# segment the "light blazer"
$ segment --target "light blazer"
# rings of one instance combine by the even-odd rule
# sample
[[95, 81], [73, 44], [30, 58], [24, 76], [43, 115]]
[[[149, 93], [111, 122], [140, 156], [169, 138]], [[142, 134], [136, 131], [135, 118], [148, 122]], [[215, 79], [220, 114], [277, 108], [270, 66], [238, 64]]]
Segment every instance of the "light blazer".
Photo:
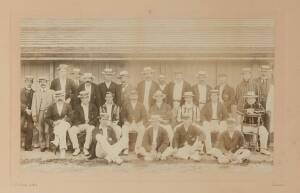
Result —
[[48, 107], [54, 103], [55, 103], [54, 92], [53, 90], [47, 89], [46, 90], [46, 97], [42, 99], [42, 91], [40, 89], [33, 94], [32, 105], [31, 107], [33, 120], [35, 120], [36, 121], [39, 116], [39, 113], [41, 109], [41, 104], [42, 100], [45, 101], [46, 101], [46, 109], [43, 110], [47, 110]]
[[[155, 150], [158, 152], [163, 153], [165, 150], [169, 145], [170, 144], [167, 132], [166, 131], [166, 130], [159, 126], [156, 141], [156, 145]], [[142, 145], [145, 149], [148, 153], [149, 152], [152, 150], [153, 136], [153, 127], [148, 127], [146, 131], [145, 132], [142, 143]]]
[[[206, 121], [211, 121], [212, 119], [212, 102], [207, 102], [201, 110], [200, 117], [201, 122]], [[217, 117], [219, 121], [226, 120], [228, 118], [228, 114], [225, 106], [219, 102], [217, 104]]]
[[[111, 116], [110, 114], [111, 118], [111, 121], [115, 123], [118, 123], [120, 119], [120, 110], [119, 106], [114, 103], [112, 105]], [[100, 113], [107, 113], [107, 105], [105, 104], [101, 106], [100, 109]]]

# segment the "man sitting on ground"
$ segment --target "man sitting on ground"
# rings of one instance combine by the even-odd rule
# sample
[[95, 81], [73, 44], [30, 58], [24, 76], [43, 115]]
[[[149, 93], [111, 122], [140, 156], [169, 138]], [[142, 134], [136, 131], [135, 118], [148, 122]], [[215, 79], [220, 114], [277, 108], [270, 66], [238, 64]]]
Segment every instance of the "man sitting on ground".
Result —
[[203, 143], [205, 139], [205, 134], [201, 131], [197, 125], [192, 123], [192, 117], [191, 117], [187, 115], [183, 115], [182, 117], [183, 123], [175, 127], [175, 131], [173, 139], [173, 144], [174, 152], [173, 156], [177, 158], [184, 159], [191, 159], [195, 161], [200, 161], [201, 159], [199, 152], [203, 149]]
[[244, 144], [245, 142], [243, 134], [235, 128], [236, 126], [236, 121], [234, 118], [230, 118], [226, 121], [227, 125], [227, 129], [219, 135], [218, 141], [217, 144], [217, 148], [213, 148], [212, 151], [212, 155], [216, 157], [219, 163], [241, 163], [245, 160], [250, 156], [250, 152], [249, 150], [244, 148]]
[[146, 130], [146, 131], [144, 135], [141, 149], [140, 154], [144, 156], [144, 159], [148, 161], [157, 160], [166, 160], [168, 156], [172, 155], [172, 149], [171, 149], [169, 140], [168, 135], [165, 129], [160, 126], [160, 115], [151, 115], [150, 121], [150, 125]]
[[119, 141], [118, 141], [115, 133], [113, 127], [116, 126], [109, 121], [109, 115], [101, 112], [100, 117], [100, 125], [93, 130], [92, 135], [92, 142], [91, 146], [90, 151], [91, 156], [87, 159], [91, 160], [97, 157], [100, 158], [104, 158], [107, 162], [108, 163], [114, 163], [121, 164], [123, 161], [119, 155], [123, 150], [127, 148], [128, 144], [128, 131], [126, 128], [122, 129], [122, 135]]

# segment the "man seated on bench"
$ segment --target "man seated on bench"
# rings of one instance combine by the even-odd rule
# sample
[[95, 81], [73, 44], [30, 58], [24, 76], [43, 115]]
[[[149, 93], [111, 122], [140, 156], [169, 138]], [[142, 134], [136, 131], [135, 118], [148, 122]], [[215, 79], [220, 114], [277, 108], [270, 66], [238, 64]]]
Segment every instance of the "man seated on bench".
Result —
[[68, 130], [69, 135], [74, 149], [73, 156], [76, 156], [80, 154], [80, 150], [77, 135], [79, 133], [85, 131], [86, 133], [85, 141], [83, 151], [84, 155], [86, 156], [90, 155], [88, 150], [90, 146], [92, 134], [93, 129], [98, 125], [98, 118], [99, 114], [98, 109], [93, 103], [90, 103], [89, 96], [89, 92], [85, 90], [84, 90], [82, 91], [81, 91], [78, 97], [80, 98], [81, 102], [81, 104], [76, 106], [74, 110], [72, 118], [72, 122], [73, 126], [70, 128]]
[[51, 147], [50, 149], [54, 150], [55, 155], [56, 153], [57, 148], [59, 145], [60, 151], [60, 158], [64, 159], [65, 157], [65, 152], [67, 148], [66, 139], [67, 130], [70, 128], [71, 124], [72, 113], [72, 109], [71, 105], [66, 102], [65, 101], [65, 92], [60, 90], [54, 92], [55, 100], [56, 102], [48, 107], [45, 118], [45, 122], [53, 129], [54, 136], [54, 140], [50, 142]]
[[244, 117], [242, 129], [242, 132], [245, 133], [249, 132], [258, 133], [260, 142], [260, 153], [267, 155], [271, 154], [267, 149], [268, 136], [269, 134], [266, 128], [264, 127], [260, 117], [265, 111], [262, 105], [256, 100], [258, 97], [254, 92], [250, 91], [243, 97], [245, 97], [246, 103], [245, 102], [243, 113], [244, 113]]
[[167, 131], [160, 125], [161, 117], [157, 114], [152, 114], [150, 118], [150, 124], [149, 128], [148, 126], [144, 135], [141, 149], [140, 153], [143, 157], [144, 155], [144, 160], [148, 161], [157, 160], [166, 160], [168, 156], [172, 155], [172, 149], [170, 146], [170, 142], [169, 140]]
[[100, 158], [104, 158], [107, 162], [108, 163], [112, 163], [121, 164], [123, 161], [119, 155], [122, 151], [128, 147], [128, 132], [127, 128], [123, 128], [122, 130], [122, 134], [120, 140], [117, 140], [116, 134], [113, 128], [113, 127], [117, 125], [112, 124], [109, 120], [109, 115], [105, 113], [101, 113], [100, 116], [100, 125], [93, 130], [92, 135], [92, 142], [90, 150], [90, 157], [87, 159], [90, 160], [95, 159], [96, 157]]
[[173, 156], [180, 159], [191, 159], [195, 161], [200, 161], [201, 157], [199, 153], [203, 148], [203, 141], [204, 143], [206, 137], [204, 133], [200, 130], [199, 126], [193, 123], [192, 118], [192, 117], [186, 114], [183, 114], [181, 118], [182, 118], [183, 123], [182, 123], [175, 127], [175, 133], [174, 133], [172, 145], [174, 149], [173, 152]]
[[107, 92], [105, 96], [105, 102], [100, 108], [100, 113], [104, 113], [108, 114], [109, 118], [109, 122], [110, 120], [112, 124], [117, 125], [114, 127], [117, 139], [119, 139], [121, 135], [121, 127], [119, 126], [120, 108], [117, 104], [114, 103], [114, 97], [112, 92]]
[[[126, 104], [122, 112], [122, 116], [124, 119], [124, 124], [121, 130], [125, 129], [136, 132], [137, 133], [137, 137], [135, 145], [135, 153], [138, 154], [141, 146], [145, 130], [145, 124], [147, 120], [147, 113], [145, 108], [143, 104], [139, 102], [138, 101], [138, 94], [136, 90], [131, 90], [130, 95], [130, 102]], [[128, 154], [128, 147], [124, 152], [124, 154]]]
[[226, 122], [227, 124], [227, 129], [220, 134], [218, 139], [216, 148], [213, 148], [211, 152], [213, 156], [215, 156], [217, 159], [219, 163], [241, 163], [245, 160], [250, 156], [250, 152], [249, 150], [244, 148], [245, 143], [243, 134], [238, 130], [234, 127], [236, 127], [236, 120], [233, 118], [228, 118]]

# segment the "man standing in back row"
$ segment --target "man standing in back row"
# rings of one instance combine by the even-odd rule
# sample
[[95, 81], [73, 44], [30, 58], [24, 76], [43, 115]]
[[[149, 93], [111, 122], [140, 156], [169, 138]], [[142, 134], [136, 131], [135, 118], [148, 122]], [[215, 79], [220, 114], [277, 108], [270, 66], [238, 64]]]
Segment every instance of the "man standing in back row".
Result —
[[153, 97], [154, 92], [159, 89], [159, 87], [157, 83], [152, 80], [153, 75], [154, 71], [151, 67], [145, 67], [143, 70], [142, 74], [144, 75], [144, 80], [138, 83], [137, 87], [138, 97], [138, 101], [143, 104], [147, 112], [148, 112], [151, 106], [154, 102]]
[[56, 78], [51, 82], [50, 89], [57, 91], [61, 90], [62, 91], [65, 93], [65, 101], [66, 103], [70, 103], [76, 93], [76, 88], [74, 83], [72, 79], [67, 78], [68, 66], [69, 65], [64, 64], [60, 64], [58, 68], [58, 78]]

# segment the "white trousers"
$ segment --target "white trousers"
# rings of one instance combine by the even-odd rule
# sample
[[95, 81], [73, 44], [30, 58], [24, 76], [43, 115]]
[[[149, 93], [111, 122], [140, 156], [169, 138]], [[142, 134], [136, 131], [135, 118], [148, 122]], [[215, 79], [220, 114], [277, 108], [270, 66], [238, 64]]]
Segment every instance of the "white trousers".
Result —
[[186, 159], [186, 160], [196, 155], [199, 155], [199, 152], [196, 150], [199, 150], [199, 147], [202, 146], [202, 143], [198, 141], [199, 142], [194, 142], [196, 143], [191, 146], [189, 145], [185, 145], [184, 147], [178, 148], [178, 149], [175, 153], [173, 150], [173, 156], [180, 159]]
[[260, 142], [260, 148], [265, 149], [267, 149], [268, 138], [269, 134], [266, 128], [263, 125], [258, 127], [248, 126], [243, 126], [243, 132], [250, 132], [257, 133], [257, 131], [259, 136]]
[[[153, 160], [155, 159], [158, 152], [152, 153], [154, 152], [147, 152], [144, 147], [141, 147], [140, 150], [140, 154], [146, 158], [149, 158]], [[172, 155], [174, 151], [170, 146], [168, 147], [161, 153], [161, 157], [162, 157], [166, 158]]]
[[122, 135], [119, 141], [118, 141], [114, 144], [111, 145], [103, 135], [99, 134], [96, 135], [96, 137], [97, 143], [95, 152], [97, 157], [102, 158], [108, 157], [109, 159], [114, 160], [118, 158], [119, 158], [119, 154], [125, 149], [128, 148], [128, 131], [127, 129], [123, 129], [122, 131]]
[[247, 149], [238, 149], [232, 156], [232, 158], [229, 157], [223, 154], [221, 150], [217, 148], [212, 148], [211, 153], [214, 156], [218, 159], [218, 162], [221, 162], [222, 158], [224, 161], [224, 158], [229, 160], [233, 159], [234, 160], [241, 160], [241, 161], [246, 159], [250, 156], [251, 152]]
[[53, 141], [53, 142], [55, 145], [60, 147], [60, 149], [67, 149], [66, 141], [66, 137], [67, 131], [70, 127], [70, 124], [67, 122], [63, 120], [61, 120], [61, 121], [58, 125], [54, 126], [53, 131], [55, 135], [55, 137]]
[[211, 120], [210, 122], [206, 121], [203, 122], [203, 126], [202, 129], [205, 134], [206, 137], [205, 140], [206, 151], [210, 151], [212, 149], [211, 134], [212, 132], [216, 132], [220, 133], [224, 131], [225, 131], [226, 127], [226, 123], [225, 121]]
[[[131, 123], [126, 122], [123, 126], [122, 128], [122, 132], [124, 130], [130, 132], [130, 131], [134, 131], [137, 132], [137, 137], [135, 147], [135, 152], [138, 153], [139, 153], [140, 149], [142, 146], [142, 142], [145, 131], [145, 128], [142, 122], [136, 123], [135, 122]], [[129, 139], [128, 133], [127, 135], [127, 139]], [[128, 147], [128, 142], [127, 144], [127, 149]]]
[[92, 132], [95, 127], [93, 125], [85, 124], [81, 124], [77, 126], [72, 126], [72, 127], [68, 129], [68, 131], [70, 138], [71, 141], [74, 149], [79, 149], [79, 147], [77, 135], [79, 133], [85, 131], [86, 133], [84, 147], [85, 149], [89, 149], [91, 143], [92, 133]]

